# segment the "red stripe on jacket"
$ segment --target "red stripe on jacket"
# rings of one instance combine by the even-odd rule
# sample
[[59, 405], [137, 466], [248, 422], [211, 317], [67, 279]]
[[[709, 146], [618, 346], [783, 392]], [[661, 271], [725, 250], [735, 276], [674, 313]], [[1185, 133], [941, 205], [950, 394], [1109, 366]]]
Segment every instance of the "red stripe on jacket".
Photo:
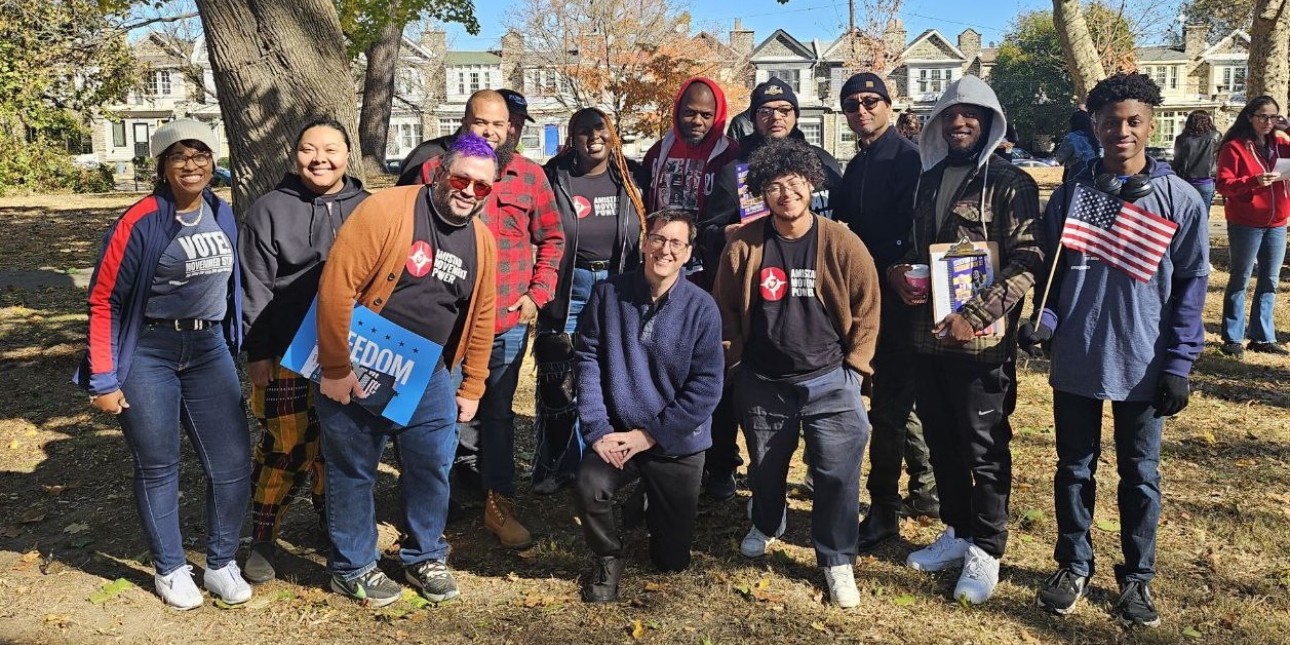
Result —
[[99, 274], [89, 298], [89, 348], [90, 370], [93, 375], [110, 372], [115, 369], [113, 350], [114, 335], [111, 296], [115, 290], [118, 272], [135, 224], [145, 216], [157, 211], [157, 202], [155, 196], [149, 196], [134, 205], [122, 216], [104, 250], [99, 266]]

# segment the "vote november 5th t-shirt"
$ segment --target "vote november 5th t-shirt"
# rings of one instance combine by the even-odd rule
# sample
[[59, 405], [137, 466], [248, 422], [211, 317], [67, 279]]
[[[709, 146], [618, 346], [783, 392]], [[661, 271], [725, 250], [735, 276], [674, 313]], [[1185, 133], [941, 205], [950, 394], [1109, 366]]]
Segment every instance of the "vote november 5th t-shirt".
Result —
[[607, 261], [612, 259], [618, 228], [618, 189], [610, 173], [606, 171], [598, 175], [570, 176], [570, 185], [577, 222], [578, 240], [576, 258], [579, 262]]
[[179, 214], [183, 221], [199, 220], [192, 226], [182, 226], [177, 236], [165, 249], [158, 263], [144, 315], [149, 318], [172, 320], [196, 319], [219, 322], [225, 318], [230, 277], [234, 269], [234, 252], [231, 242], [219, 226], [209, 207], [203, 201], [200, 218], [196, 213]]
[[469, 225], [456, 226], [445, 222], [431, 210], [428, 187], [423, 188], [415, 206], [413, 242], [408, 250], [403, 272], [395, 288], [381, 312], [381, 316], [422, 337], [445, 346], [455, 345], [463, 328], [477, 270], [477, 256], [474, 232]]
[[771, 219], [767, 217], [762, 225], [766, 227], [763, 258], [758, 277], [758, 294], [752, 316], [752, 334], [744, 355], [755, 373], [773, 380], [802, 381], [842, 365], [844, 355], [839, 335], [816, 291], [816, 275], [818, 239], [818, 225], [814, 223], [807, 234], [795, 240], [785, 239], [775, 231]]

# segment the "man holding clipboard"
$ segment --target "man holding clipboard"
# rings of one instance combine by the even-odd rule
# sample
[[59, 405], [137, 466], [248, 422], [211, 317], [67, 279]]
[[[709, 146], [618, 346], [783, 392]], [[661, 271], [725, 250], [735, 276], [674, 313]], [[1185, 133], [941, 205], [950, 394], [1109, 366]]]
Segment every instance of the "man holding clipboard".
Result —
[[[915, 354], [916, 404], [921, 417], [940, 496], [940, 517], [947, 527], [932, 545], [908, 555], [908, 566], [929, 572], [962, 565], [953, 597], [975, 604], [984, 603], [993, 592], [1007, 539], [1007, 511], [1011, 485], [1010, 426], [1007, 418], [1015, 406], [1015, 330], [1025, 293], [1030, 290], [1036, 270], [1043, 265], [1043, 252], [1035, 236], [1039, 196], [1035, 182], [1023, 171], [991, 153], [1007, 131], [1005, 117], [994, 92], [978, 77], [966, 76], [948, 86], [921, 135], [920, 150], [923, 171], [915, 197], [913, 239], [905, 258], [887, 270], [886, 279], [912, 313], [911, 331]], [[987, 251], [994, 259], [965, 273], [970, 287], [974, 269], [990, 268], [993, 275], [987, 286], [966, 298], [948, 315], [935, 317], [926, 288], [926, 278], [907, 280], [914, 263], [931, 264], [932, 254], [964, 240], [971, 249], [948, 249], [963, 258]], [[932, 287], [932, 296], [952, 285], [945, 279]], [[986, 331], [1001, 324], [1001, 333]]]

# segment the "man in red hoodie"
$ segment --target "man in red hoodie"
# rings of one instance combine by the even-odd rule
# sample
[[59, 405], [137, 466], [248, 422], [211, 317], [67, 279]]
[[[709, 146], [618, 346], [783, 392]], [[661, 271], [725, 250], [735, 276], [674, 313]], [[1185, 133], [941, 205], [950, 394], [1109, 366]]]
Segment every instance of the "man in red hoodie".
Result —
[[647, 152], [644, 165], [647, 176], [641, 184], [647, 187], [646, 204], [648, 212], [671, 208], [689, 211], [694, 214], [696, 221], [703, 221], [706, 197], [711, 194], [716, 176], [725, 165], [737, 158], [738, 144], [723, 133], [726, 126], [727, 109], [724, 94], [716, 83], [707, 78], [695, 77], [683, 83], [673, 105], [673, 128]]

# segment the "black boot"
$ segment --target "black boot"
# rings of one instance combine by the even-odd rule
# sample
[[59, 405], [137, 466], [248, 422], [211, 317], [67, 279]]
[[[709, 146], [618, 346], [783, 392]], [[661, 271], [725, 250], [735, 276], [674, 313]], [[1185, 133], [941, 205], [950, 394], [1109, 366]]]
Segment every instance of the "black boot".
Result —
[[896, 510], [886, 507], [875, 506], [871, 508], [870, 512], [859, 525], [859, 536], [857, 544], [858, 550], [862, 552], [872, 550], [883, 542], [899, 535], [899, 522]]
[[618, 587], [625, 561], [615, 556], [596, 557], [593, 570], [589, 573], [588, 578], [582, 590], [582, 597], [584, 601], [594, 603], [603, 603], [616, 602], [618, 598]]

